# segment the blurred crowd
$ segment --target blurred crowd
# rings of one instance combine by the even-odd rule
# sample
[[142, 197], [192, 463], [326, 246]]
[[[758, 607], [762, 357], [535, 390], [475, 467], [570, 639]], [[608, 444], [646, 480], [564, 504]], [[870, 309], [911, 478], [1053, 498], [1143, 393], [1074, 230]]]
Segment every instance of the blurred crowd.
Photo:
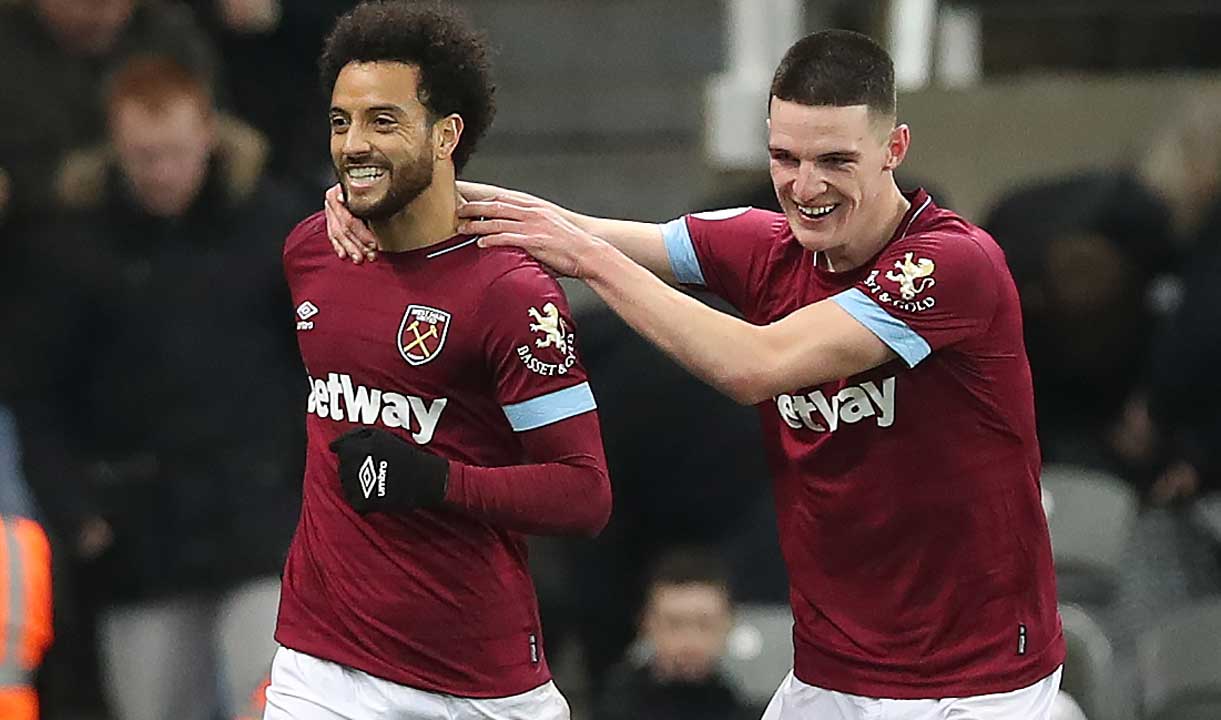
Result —
[[[0, 460], [0, 516], [37, 520], [51, 542], [53, 629], [37, 608], [7, 623], [32, 626], [21, 670], [37, 682], [46, 718], [217, 718], [239, 712], [268, 667], [281, 561], [298, 512], [305, 391], [279, 259], [281, 241], [296, 222], [317, 207], [331, 174], [314, 66], [322, 36], [350, 0], [0, 0]], [[1202, 522], [1196, 506], [1221, 483], [1221, 183], [1221, 94], [1168, 115], [1163, 131], [1125, 165], [1034, 183], [999, 198], [983, 222], [1005, 249], [1022, 297], [1045, 460], [1106, 470], [1138, 491], [1143, 508], [1133, 552], [1146, 555], [1113, 620], [1116, 634], [1134, 636], [1174, 605], [1220, 593], [1217, 526]], [[767, 473], [752, 409], [735, 406], [682, 371], [604, 310], [592, 306], [578, 316], [583, 353], [599, 402], [616, 503], [612, 522], [599, 540], [539, 542], [536, 575], [550, 649], [576, 656], [595, 718], [644, 717], [631, 707], [668, 708], [666, 718], [752, 717], [715, 665], [725, 648], [735, 602], [785, 604], [788, 590], [777, 546]], [[710, 204], [775, 204], [767, 185], [749, 198], [710, 198]]]
[[215, 708], [239, 708], [268, 667], [284, 550], [296, 521], [303, 439], [301, 373], [279, 259], [282, 238], [313, 206], [326, 180], [325, 123], [311, 69], [323, 34], [347, 3], [228, 0], [185, 4], [129, 0], [34, 0], [0, 4], [0, 224], [0, 403], [13, 414], [16, 432], [2, 441], [22, 451], [21, 476], [0, 477], [0, 484], [24, 484], [31, 499], [21, 515], [36, 517], [52, 540], [55, 642], [38, 676], [45, 717], [68, 717], [108, 708], [114, 718], [213, 718]]

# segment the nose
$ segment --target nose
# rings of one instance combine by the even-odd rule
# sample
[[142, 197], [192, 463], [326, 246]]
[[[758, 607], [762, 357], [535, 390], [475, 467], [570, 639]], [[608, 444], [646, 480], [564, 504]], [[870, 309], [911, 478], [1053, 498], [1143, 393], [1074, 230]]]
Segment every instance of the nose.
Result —
[[804, 161], [799, 164], [796, 178], [793, 184], [793, 194], [796, 199], [802, 202], [815, 199], [828, 188], [824, 178], [814, 162]]
[[345, 133], [342, 147], [344, 155], [349, 157], [366, 155], [371, 152], [371, 146], [360, 130], [353, 126]]

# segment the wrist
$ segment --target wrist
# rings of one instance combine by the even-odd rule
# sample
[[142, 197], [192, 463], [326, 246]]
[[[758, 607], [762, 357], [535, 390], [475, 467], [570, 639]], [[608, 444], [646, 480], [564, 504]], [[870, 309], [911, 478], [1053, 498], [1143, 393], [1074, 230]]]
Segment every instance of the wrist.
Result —
[[627, 257], [602, 238], [591, 234], [591, 240], [582, 250], [578, 258], [579, 278], [591, 283], [598, 283], [604, 281], [607, 276], [613, 274], [613, 269], [617, 262]]
[[466, 480], [464, 463], [454, 460], [448, 460], [448, 468], [444, 494], [441, 501], [441, 505], [461, 505], [461, 499], [465, 496], [465, 488]]
[[593, 218], [564, 207], [558, 205], [554, 205], [555, 210], [559, 213], [562, 218], [584, 231], [594, 235], [595, 230], [592, 223]]

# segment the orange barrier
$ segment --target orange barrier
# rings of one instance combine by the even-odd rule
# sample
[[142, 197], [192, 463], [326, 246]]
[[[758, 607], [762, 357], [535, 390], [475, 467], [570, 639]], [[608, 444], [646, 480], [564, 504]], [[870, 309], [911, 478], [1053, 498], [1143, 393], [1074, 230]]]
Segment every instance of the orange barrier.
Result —
[[260, 720], [263, 716], [266, 705], [266, 691], [270, 683], [270, 677], [266, 676], [261, 682], [252, 695], [249, 707], [245, 713], [236, 717], [235, 720]]
[[30, 683], [33, 673], [39, 666], [52, 639], [52, 592], [50, 547], [43, 529], [36, 522], [23, 518], [0, 516], [0, 718], [7, 720], [37, 720], [39, 713], [38, 697]]
[[39, 703], [37, 695], [32, 688], [16, 688], [14, 689], [0, 689], [0, 718], [7, 720], [39, 720]]

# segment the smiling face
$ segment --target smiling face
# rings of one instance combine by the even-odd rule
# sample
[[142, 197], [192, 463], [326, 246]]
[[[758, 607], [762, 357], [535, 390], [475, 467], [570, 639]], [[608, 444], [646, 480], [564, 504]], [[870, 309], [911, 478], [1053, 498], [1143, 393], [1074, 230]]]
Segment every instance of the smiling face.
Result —
[[350, 210], [355, 216], [367, 220], [385, 220], [399, 213], [432, 184], [437, 147], [434, 141], [434, 123], [427, 109], [419, 100], [419, 68], [400, 62], [348, 63], [340, 72], [333, 88], [330, 116], [332, 159]]
[[778, 199], [798, 242], [811, 251], [834, 252], [845, 248], [856, 239], [872, 240], [873, 231], [893, 208], [883, 201], [893, 184], [893, 170], [901, 162], [909, 144], [907, 126], [894, 127], [892, 118], [873, 112], [865, 105], [842, 106], [806, 105], [773, 97], [770, 104], [769, 125], [769, 170]]

